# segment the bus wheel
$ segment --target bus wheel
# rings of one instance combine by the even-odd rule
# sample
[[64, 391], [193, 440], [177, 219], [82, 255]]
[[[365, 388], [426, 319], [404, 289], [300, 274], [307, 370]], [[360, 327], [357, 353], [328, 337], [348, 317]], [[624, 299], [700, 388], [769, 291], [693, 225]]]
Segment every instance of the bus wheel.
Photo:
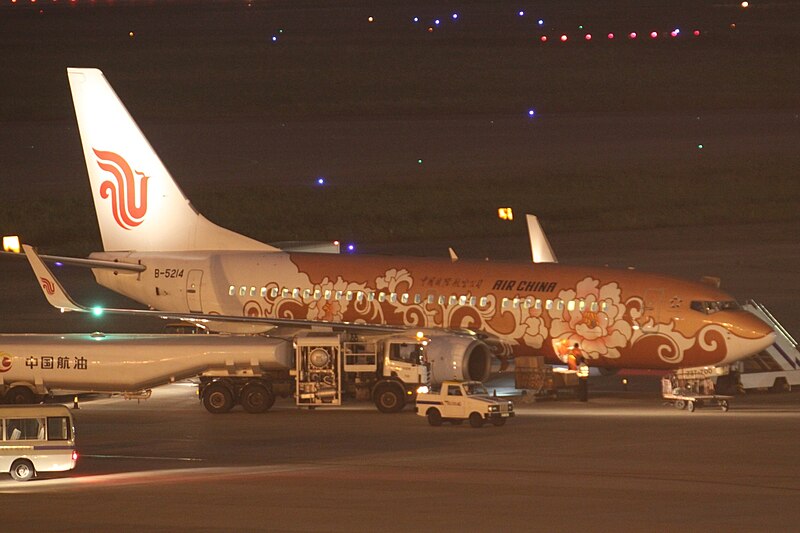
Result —
[[222, 383], [217, 382], [211, 384], [206, 387], [203, 396], [203, 405], [210, 413], [219, 414], [228, 412], [233, 406], [233, 398], [229, 389]]
[[375, 403], [378, 410], [384, 413], [392, 413], [401, 411], [405, 405], [403, 395], [399, 386], [396, 386], [387, 384], [378, 387], [375, 393]]
[[31, 404], [35, 403], [35, 395], [30, 389], [24, 386], [14, 386], [6, 394], [5, 399], [7, 404]]
[[268, 410], [274, 403], [275, 399], [273, 394], [264, 385], [257, 383], [249, 383], [243, 387], [240, 396], [240, 402], [243, 408], [249, 413], [262, 413]]
[[34, 468], [31, 462], [25, 459], [19, 459], [12, 464], [10, 471], [12, 478], [17, 481], [28, 481], [34, 476], [35, 472]]

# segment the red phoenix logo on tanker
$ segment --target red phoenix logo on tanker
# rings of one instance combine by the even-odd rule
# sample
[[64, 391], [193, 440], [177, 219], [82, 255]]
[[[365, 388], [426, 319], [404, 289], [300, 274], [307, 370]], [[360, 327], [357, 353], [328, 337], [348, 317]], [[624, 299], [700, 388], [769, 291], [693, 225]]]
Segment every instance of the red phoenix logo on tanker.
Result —
[[6, 372], [10, 370], [12, 365], [12, 360], [10, 356], [6, 353], [0, 352], [0, 373]]
[[135, 228], [143, 222], [147, 209], [147, 184], [149, 177], [139, 171], [133, 171], [125, 159], [116, 153], [108, 151], [102, 151], [92, 148], [97, 160], [97, 164], [103, 170], [111, 174], [113, 178], [102, 182], [99, 189], [99, 193], [103, 199], [110, 199], [113, 218], [121, 228], [128, 230]]
[[55, 288], [54, 283], [50, 280], [46, 278], [42, 277], [43, 278], [40, 278], [42, 288], [44, 289], [47, 294], [52, 295], [55, 293]]

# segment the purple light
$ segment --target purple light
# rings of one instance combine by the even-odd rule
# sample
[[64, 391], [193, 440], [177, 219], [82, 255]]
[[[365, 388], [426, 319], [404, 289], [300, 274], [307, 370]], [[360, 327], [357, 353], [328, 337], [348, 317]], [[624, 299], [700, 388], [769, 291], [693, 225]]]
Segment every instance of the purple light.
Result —
[[452, 15], [452, 19], [455, 20], [457, 20], [459, 17], [458, 13], [453, 13]]
[[349, 253], [353, 253], [355, 250], [355, 245], [353, 244], [348, 244], [346, 247], [347, 252]]
[[317, 184], [321, 186], [325, 185], [326, 182], [324, 177], [318, 177], [316, 181]]
[[521, 10], [518, 12], [518, 16], [523, 17], [525, 14], [525, 12]]
[[419, 22], [419, 17], [413, 17], [412, 22], [417, 23]]
[[434, 23], [435, 25], [439, 25], [441, 21], [439, 20], [441, 19], [435, 19]]
[[278, 39], [277, 36], [272, 36], [271, 39], [272, 43], [277, 42]]
[[543, 19], [539, 19], [538, 21], [538, 25], [541, 26], [543, 26], [544, 22]]
[[528, 111], [528, 115], [531, 119], [532, 118], [535, 116], [535, 110], [533, 109], [529, 109]]
[[57, 261], [53, 264], [58, 267], [62, 267], [63, 265], [63, 263], [59, 261]]
[[614, 33], [609, 33], [607, 36], [607, 37], [609, 40], [613, 40], [615, 36]]

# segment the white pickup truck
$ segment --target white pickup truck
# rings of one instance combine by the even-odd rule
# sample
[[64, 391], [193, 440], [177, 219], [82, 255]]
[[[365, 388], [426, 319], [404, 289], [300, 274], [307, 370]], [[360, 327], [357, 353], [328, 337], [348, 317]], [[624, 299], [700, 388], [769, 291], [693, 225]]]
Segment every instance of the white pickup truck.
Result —
[[473, 428], [480, 428], [486, 421], [490, 421], [496, 426], [502, 426], [507, 419], [515, 415], [512, 402], [491, 397], [482, 383], [475, 381], [460, 382], [456, 381], [444, 381], [439, 391], [425, 392], [418, 392], [416, 403], [416, 413], [421, 416], [426, 416], [431, 426], [440, 426], [445, 420], [459, 425], [467, 418]]

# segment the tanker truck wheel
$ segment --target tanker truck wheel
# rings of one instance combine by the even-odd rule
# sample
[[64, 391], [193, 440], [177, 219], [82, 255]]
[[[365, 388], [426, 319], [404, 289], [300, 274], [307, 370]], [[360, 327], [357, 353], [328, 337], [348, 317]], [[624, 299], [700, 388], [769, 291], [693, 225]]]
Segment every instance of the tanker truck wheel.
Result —
[[392, 413], [401, 411], [405, 405], [404, 396], [400, 387], [395, 385], [385, 384], [378, 387], [375, 392], [374, 399], [377, 409], [384, 413]]
[[14, 386], [6, 393], [5, 398], [6, 403], [11, 404], [31, 404], [35, 403], [35, 395], [29, 388], [22, 386]]
[[203, 396], [203, 405], [210, 413], [219, 414], [228, 412], [234, 406], [233, 397], [228, 387], [221, 383], [217, 382], [209, 385], [205, 388]]
[[273, 394], [264, 385], [257, 383], [249, 383], [243, 387], [240, 396], [240, 403], [247, 413], [262, 413], [268, 410], [274, 404], [275, 398]]

